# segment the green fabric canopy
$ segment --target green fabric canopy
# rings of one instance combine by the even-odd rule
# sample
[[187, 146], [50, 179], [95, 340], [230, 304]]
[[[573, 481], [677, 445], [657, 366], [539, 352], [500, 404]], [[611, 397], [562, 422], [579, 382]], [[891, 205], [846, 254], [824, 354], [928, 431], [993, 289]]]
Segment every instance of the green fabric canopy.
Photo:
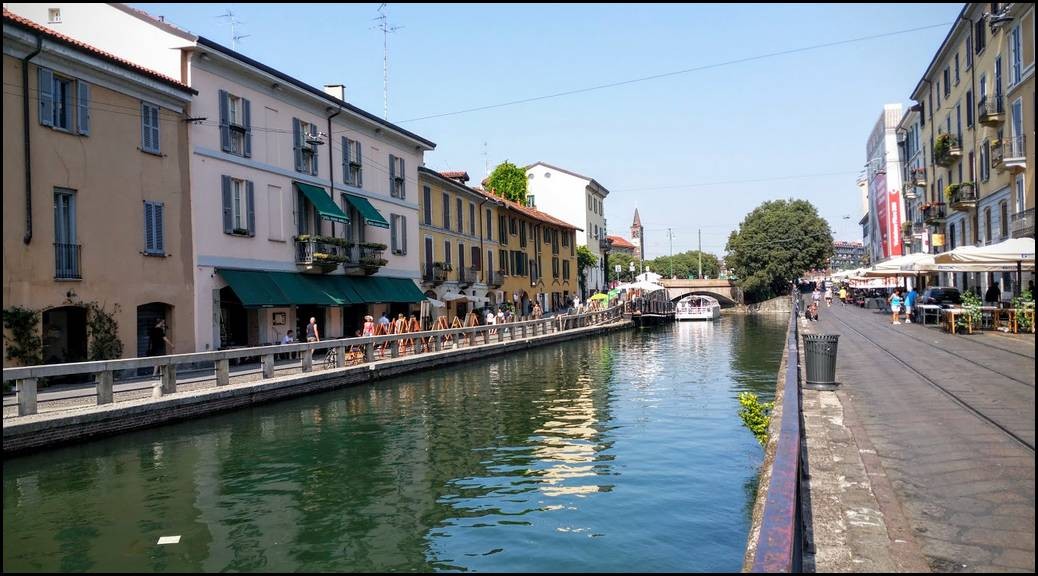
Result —
[[299, 182], [294, 182], [296, 188], [304, 194], [314, 206], [316, 210], [322, 218], [348, 224], [349, 220], [345, 213], [339, 208], [323, 188]]
[[344, 194], [348, 202], [360, 213], [367, 224], [372, 226], [390, 229], [390, 224], [366, 198], [349, 194]]
[[423, 301], [425, 297], [412, 280], [404, 278], [372, 277], [358, 277], [339, 275], [318, 275], [284, 272], [217, 269], [219, 273], [230, 286], [245, 307], [266, 307], [300, 305], [344, 306], [354, 304], [383, 303], [413, 303]]

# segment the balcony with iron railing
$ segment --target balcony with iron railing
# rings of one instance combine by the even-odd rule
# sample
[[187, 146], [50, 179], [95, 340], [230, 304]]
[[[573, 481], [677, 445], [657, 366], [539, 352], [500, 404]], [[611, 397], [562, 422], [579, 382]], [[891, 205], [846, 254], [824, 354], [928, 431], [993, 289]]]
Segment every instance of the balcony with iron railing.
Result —
[[946, 217], [945, 206], [944, 202], [926, 204], [922, 208], [922, 216], [925, 223], [930, 225], [934, 225], [943, 223]]
[[1002, 145], [1002, 152], [1003, 154], [1002, 165], [1014, 174], [1025, 170], [1027, 161], [1026, 142], [1024, 135], [1003, 138]]
[[375, 273], [389, 262], [381, 256], [386, 248], [385, 244], [365, 242], [361, 243], [352, 245], [349, 259], [346, 263], [346, 270], [347, 274], [356, 275], [370, 275]]
[[450, 271], [449, 266], [445, 270], [443, 262], [437, 262], [426, 267], [423, 273], [423, 282], [434, 286], [442, 284], [447, 280], [448, 272]]
[[953, 210], [960, 211], [967, 211], [976, 207], [978, 199], [977, 189], [973, 182], [965, 182], [957, 184], [951, 184], [946, 186], [945, 193], [946, 200]]
[[960, 159], [962, 155], [962, 150], [959, 141], [957, 137], [948, 133], [940, 133], [935, 140], [934, 151], [934, 160], [937, 164], [945, 167], [950, 166]]
[[458, 269], [458, 279], [459, 287], [463, 288], [472, 285], [478, 281], [478, 270], [473, 267], [465, 268], [463, 267]]
[[1012, 238], [1034, 237], [1035, 233], [1034, 218], [1035, 209], [1031, 208], [1012, 215], [1010, 221], [1010, 230]]
[[55, 243], [55, 279], [71, 279], [78, 280], [82, 278], [80, 264], [81, 258], [81, 245], [69, 243]]
[[995, 127], [999, 126], [1005, 121], [1004, 98], [1000, 95], [986, 96], [978, 100], [978, 120], [982, 125]]
[[925, 167], [915, 167], [910, 170], [910, 178], [909, 182], [912, 187], [916, 187], [925, 188], [928, 183]]
[[348, 242], [346, 239], [323, 236], [300, 235], [296, 237], [296, 264], [306, 271], [325, 273], [332, 271], [340, 265], [349, 262]]
[[503, 285], [505, 275], [504, 270], [499, 269], [495, 271], [487, 271], [487, 283], [489, 287], [497, 288]]

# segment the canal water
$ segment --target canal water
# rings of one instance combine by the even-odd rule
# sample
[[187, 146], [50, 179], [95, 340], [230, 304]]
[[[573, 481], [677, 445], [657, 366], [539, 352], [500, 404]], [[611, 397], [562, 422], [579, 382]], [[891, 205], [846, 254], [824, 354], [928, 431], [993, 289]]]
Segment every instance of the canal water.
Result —
[[[444, 570], [523, 571], [738, 571], [744, 552], [762, 450], [738, 417], [738, 392], [749, 390], [771, 400], [783, 346], [786, 317], [730, 317], [714, 323], [684, 323], [605, 335], [300, 398], [5, 460], [3, 467], [3, 571], [423, 571]], [[156, 545], [162, 536], [179, 536], [178, 544]]]

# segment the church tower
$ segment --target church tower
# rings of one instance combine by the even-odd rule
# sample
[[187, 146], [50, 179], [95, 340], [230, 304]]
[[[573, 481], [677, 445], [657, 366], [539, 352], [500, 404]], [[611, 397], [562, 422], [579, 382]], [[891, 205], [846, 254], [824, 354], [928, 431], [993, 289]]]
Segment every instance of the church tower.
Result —
[[631, 228], [631, 241], [638, 249], [639, 260], [644, 260], [644, 246], [643, 235], [644, 229], [641, 223], [638, 210], [636, 207], [634, 214], [634, 219]]

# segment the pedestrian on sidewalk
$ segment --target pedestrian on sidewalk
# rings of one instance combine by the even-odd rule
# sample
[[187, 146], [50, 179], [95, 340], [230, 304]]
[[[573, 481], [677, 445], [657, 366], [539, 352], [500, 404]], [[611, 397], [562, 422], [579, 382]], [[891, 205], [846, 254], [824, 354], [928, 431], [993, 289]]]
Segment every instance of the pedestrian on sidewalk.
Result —
[[907, 294], [904, 299], [905, 305], [906, 319], [905, 323], [912, 323], [912, 311], [918, 297], [918, 293], [913, 285]]
[[[148, 356], [162, 356], [166, 354], [167, 345], [171, 352], [176, 348], [166, 335], [166, 321], [160, 317], [149, 331], [149, 339]], [[156, 364], [152, 375], [159, 375], [159, 368]]]
[[845, 285], [841, 285], [839, 292], [839, 298], [843, 306], [846, 306], [847, 294], [847, 289]]
[[892, 324], [901, 324], [900, 319], [900, 311], [902, 303], [901, 291], [900, 287], [895, 289], [888, 298], [888, 300], [892, 314]]

